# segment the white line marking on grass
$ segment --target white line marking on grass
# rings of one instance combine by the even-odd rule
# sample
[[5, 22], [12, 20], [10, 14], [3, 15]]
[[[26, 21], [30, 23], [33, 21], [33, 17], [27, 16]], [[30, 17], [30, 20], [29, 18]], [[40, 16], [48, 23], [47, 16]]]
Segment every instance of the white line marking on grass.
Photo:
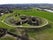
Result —
[[24, 27], [22, 25], [20, 26], [13, 26], [8, 24], [3, 21], [0, 21], [3, 23], [11, 27]]
[[48, 22], [45, 18], [46, 23], [44, 25], [36, 26], [28, 26], [30, 27], [26, 26], [21, 26], [23, 25], [18, 26], [10, 25], [4, 22], [5, 21], [0, 21], [3, 23], [11, 27], [21, 27], [32, 28], [39, 28], [47, 25], [48, 23]]
[[2, 21], [1, 22], [11, 27], [16, 27], [11, 25], [10, 25]]
[[48, 24], [48, 21], [46, 24], [39, 26], [30, 26], [30, 27], [19, 25], [21, 26], [13, 26], [8, 24], [3, 21], [1, 22], [11, 27], [21, 27], [32, 28], [37, 28], [42, 27]]

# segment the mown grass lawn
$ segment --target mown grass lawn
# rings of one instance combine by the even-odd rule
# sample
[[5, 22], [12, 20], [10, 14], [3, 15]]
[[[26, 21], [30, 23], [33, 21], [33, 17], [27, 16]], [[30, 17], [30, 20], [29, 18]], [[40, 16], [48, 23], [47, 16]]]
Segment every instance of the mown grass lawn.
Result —
[[[42, 11], [34, 9], [29, 9], [31, 10], [14, 10], [14, 14], [20, 14], [30, 16], [36, 16], [40, 17], [45, 18], [48, 20], [49, 24], [47, 26], [37, 29], [29, 29], [29, 32], [28, 33], [31, 39], [32, 38], [34, 40], [53, 40], [53, 13]], [[13, 27], [8, 27], [10, 26], [3, 24], [0, 20], [0, 29], [2, 27], [10, 29]], [[3, 17], [2, 19], [4, 19]]]

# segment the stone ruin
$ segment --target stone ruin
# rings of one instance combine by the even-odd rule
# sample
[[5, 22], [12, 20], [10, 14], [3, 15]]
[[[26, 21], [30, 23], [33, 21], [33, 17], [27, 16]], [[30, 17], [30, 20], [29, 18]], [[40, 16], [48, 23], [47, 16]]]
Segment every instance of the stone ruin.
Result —
[[39, 26], [41, 22], [40, 23], [41, 20], [37, 17], [31, 16], [27, 16], [23, 15], [25, 16], [20, 16], [20, 18], [21, 20], [15, 22], [16, 25], [21, 25], [25, 23], [30, 24], [28, 25]]
[[36, 26], [39, 26], [40, 24], [40, 19], [36, 17], [32, 17], [34, 16], [30, 17], [29, 16], [28, 23], [28, 24]]

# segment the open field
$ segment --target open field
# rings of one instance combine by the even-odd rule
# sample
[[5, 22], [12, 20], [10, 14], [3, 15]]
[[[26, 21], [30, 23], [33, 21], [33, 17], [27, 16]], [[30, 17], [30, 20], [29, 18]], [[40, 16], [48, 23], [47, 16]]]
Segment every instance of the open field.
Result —
[[[31, 10], [14, 10], [13, 14], [15, 15], [16, 14], [20, 14], [30, 16], [36, 16], [40, 17], [45, 18], [48, 20], [49, 24], [46, 26], [41, 28], [35, 29], [31, 28], [33, 29], [27, 29], [29, 30], [28, 33], [29, 36], [31, 40], [53, 40], [53, 13], [42, 11], [34, 9], [29, 9]], [[15, 27], [13, 27], [9, 26], [2, 22], [2, 19], [4, 21], [7, 16], [12, 15], [10, 14], [6, 14], [0, 17], [0, 28], [6, 28], [10, 30], [11, 29], [15, 29]], [[16, 32], [15, 32], [16, 35], [18, 33]], [[13, 32], [14, 33], [14, 31], [10, 31]], [[0, 40], [1, 40], [1, 39], [0, 38]]]

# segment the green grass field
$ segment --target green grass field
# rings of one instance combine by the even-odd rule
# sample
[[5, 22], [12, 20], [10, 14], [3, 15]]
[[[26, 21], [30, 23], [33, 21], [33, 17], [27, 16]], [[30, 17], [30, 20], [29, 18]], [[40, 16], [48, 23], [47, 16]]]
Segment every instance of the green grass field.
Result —
[[[30, 16], [36, 16], [40, 17], [45, 18], [48, 20], [49, 24], [47, 26], [37, 29], [29, 29], [29, 33], [28, 31], [29, 37], [33, 40], [53, 40], [53, 13], [42, 11], [34, 9], [29, 9], [31, 10], [14, 10], [13, 14], [15, 15], [16, 14], [20, 14]], [[4, 21], [6, 17], [10, 15], [11, 14], [6, 14], [0, 17], [0, 27], [1, 28], [6, 28], [10, 30], [11, 29], [16, 27], [11, 27], [7, 25], [2, 22], [1, 22], [3, 19]], [[14, 33], [14, 32], [13, 31], [13, 33]], [[0, 38], [0, 40], [1, 40], [1, 39]]]

